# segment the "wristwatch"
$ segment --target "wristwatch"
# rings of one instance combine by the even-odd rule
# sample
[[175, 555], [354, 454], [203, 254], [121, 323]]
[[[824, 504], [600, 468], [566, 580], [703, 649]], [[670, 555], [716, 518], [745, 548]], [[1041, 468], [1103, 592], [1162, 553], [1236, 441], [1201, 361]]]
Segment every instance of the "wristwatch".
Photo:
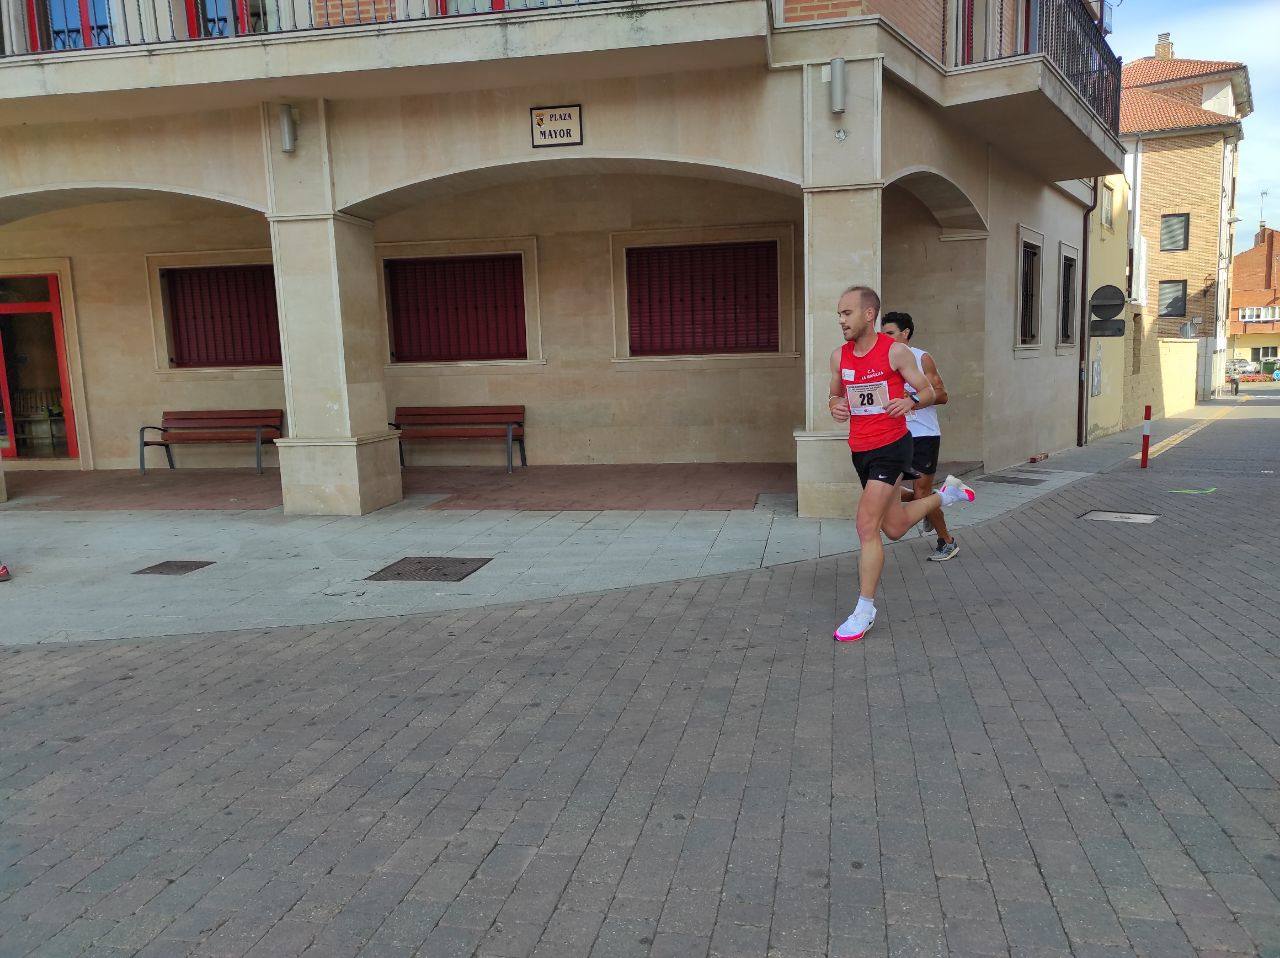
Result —
[[919, 405], [920, 401], [919, 394], [917, 393], [911, 393], [910, 396], [911, 399], [914, 404]]

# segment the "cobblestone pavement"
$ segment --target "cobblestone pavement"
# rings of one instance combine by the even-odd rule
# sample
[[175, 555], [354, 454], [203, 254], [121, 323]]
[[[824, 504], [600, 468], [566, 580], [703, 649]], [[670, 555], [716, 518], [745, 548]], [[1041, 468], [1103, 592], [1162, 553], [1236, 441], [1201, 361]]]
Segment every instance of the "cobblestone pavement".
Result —
[[[891, 548], [878, 628], [858, 646], [834, 647], [829, 632], [851, 600], [852, 556], [823, 558], [735, 574], [515, 605], [308, 627], [0, 650], [0, 955], [197, 956], [725, 956], [1209, 956], [1280, 955], [1280, 584], [1273, 558], [1280, 533], [1280, 402], [1260, 398], [1162, 454], [1143, 475], [1130, 464], [1069, 486], [967, 532], [957, 561], [930, 565], [910, 542]], [[1079, 520], [1091, 508], [1159, 513], [1150, 526]]]

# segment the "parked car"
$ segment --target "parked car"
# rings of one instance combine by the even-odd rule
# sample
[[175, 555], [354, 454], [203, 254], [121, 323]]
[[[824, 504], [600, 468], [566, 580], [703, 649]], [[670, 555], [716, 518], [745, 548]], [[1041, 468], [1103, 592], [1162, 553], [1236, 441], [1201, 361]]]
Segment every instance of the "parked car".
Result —
[[1238, 358], [1229, 360], [1226, 362], [1226, 371], [1228, 374], [1243, 375], [1260, 372], [1261, 368], [1258, 362]]

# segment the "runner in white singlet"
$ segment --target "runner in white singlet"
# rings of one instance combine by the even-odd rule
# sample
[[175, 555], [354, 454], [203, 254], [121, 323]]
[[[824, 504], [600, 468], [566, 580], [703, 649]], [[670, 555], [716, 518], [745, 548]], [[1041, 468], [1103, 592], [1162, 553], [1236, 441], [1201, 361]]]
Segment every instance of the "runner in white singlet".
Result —
[[[914, 321], [909, 314], [902, 312], [890, 312], [883, 315], [882, 332], [899, 342], [908, 345], [915, 357], [917, 365], [935, 389], [936, 398], [933, 405], [913, 410], [906, 417], [908, 427], [913, 439], [912, 470], [919, 475], [913, 482], [913, 498], [920, 499], [931, 494], [939, 461], [941, 433], [936, 406], [944, 404], [949, 400], [946, 389], [933, 358], [923, 349], [910, 345], [914, 332]], [[948, 530], [941, 507], [928, 513], [922, 524], [926, 524], [925, 535], [931, 529], [937, 536], [937, 548], [927, 559], [933, 561], [945, 561], [955, 556], [959, 550], [958, 544]], [[908, 394], [912, 391], [908, 384]]]

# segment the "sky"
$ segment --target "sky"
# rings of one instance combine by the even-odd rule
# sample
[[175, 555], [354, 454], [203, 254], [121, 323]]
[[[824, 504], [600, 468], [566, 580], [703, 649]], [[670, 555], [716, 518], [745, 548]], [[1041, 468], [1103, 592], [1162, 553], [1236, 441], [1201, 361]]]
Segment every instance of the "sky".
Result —
[[1235, 252], [1252, 248], [1260, 217], [1260, 191], [1269, 191], [1262, 214], [1273, 227], [1280, 228], [1280, 0], [1115, 0], [1111, 46], [1125, 62], [1153, 54], [1158, 33], [1170, 32], [1176, 57], [1238, 61], [1248, 65], [1255, 111], [1243, 121], [1244, 139], [1241, 144], [1236, 209], [1241, 221], [1236, 226]]

